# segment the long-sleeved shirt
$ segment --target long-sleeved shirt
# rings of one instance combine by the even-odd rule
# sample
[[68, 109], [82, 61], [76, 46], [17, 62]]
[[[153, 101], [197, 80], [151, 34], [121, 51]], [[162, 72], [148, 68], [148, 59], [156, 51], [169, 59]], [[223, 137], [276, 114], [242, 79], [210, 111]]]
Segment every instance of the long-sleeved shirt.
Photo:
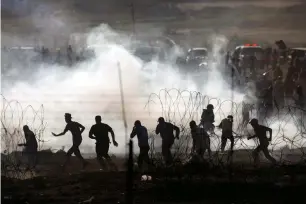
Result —
[[162, 140], [168, 140], [166, 141], [170, 140], [168, 141], [174, 140], [174, 129], [176, 132], [176, 137], [178, 137], [180, 133], [180, 129], [176, 126], [170, 123], [166, 122], [163, 124], [158, 124], [156, 128], [156, 134], [158, 134], [160, 133]]
[[148, 139], [148, 132], [146, 127], [142, 126], [137, 126], [139, 127], [134, 127], [133, 130], [130, 135], [131, 138], [135, 137], [137, 134], [138, 142], [139, 147], [148, 146], [149, 146]]

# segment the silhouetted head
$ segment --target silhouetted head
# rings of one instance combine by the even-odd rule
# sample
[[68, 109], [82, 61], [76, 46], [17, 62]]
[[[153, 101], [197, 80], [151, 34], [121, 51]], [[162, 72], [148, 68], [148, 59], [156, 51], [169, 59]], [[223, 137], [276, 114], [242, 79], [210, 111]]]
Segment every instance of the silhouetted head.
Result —
[[193, 119], [189, 124], [191, 129], [195, 129], [193, 128], [197, 127], [196, 123]]
[[138, 120], [137, 119], [134, 123], [134, 126], [137, 127], [141, 126], [141, 122]]
[[95, 116], [95, 120], [97, 124], [100, 123], [101, 123], [102, 119], [100, 115], [96, 115], [98, 116]]
[[159, 117], [161, 118], [158, 118], [158, 122], [161, 123], [165, 123], [165, 121], [163, 117]]
[[254, 118], [250, 121], [250, 123], [254, 128], [254, 126], [258, 126], [258, 120]]
[[70, 113], [65, 113], [65, 121], [68, 122], [66, 123], [71, 122], [72, 117]]
[[23, 131], [29, 131], [29, 127], [26, 125], [23, 126]]
[[233, 122], [233, 116], [232, 115], [228, 115], [227, 118], [228, 119]]
[[215, 107], [211, 104], [208, 104], [207, 106], [207, 110], [208, 110], [212, 111], [214, 108]]

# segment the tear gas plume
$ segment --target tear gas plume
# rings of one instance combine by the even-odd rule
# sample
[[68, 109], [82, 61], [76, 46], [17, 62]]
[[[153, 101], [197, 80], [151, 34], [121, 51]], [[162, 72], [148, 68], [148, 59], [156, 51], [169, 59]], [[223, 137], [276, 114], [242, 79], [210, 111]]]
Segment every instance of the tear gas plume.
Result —
[[[221, 49], [226, 46], [227, 41], [224, 36], [213, 36], [211, 41], [213, 45], [212, 55], [216, 56], [216, 61], [211, 65], [212, 70], [209, 74], [208, 80], [204, 82], [201, 76], [185, 75], [180, 74], [175, 64], [171, 62], [161, 62], [156, 60], [146, 63], [134, 56], [128, 48], [131, 43], [127, 35], [117, 33], [108, 26], [103, 24], [87, 33], [83, 33], [86, 38], [86, 45], [94, 49], [95, 57], [79, 63], [72, 67], [68, 67], [56, 65], [39, 64], [31, 68], [33, 76], [23, 75], [31, 80], [12, 82], [8, 78], [1, 82], [7, 87], [1, 91], [7, 100], [17, 100], [24, 105], [31, 105], [37, 109], [42, 103], [44, 107], [44, 120], [47, 125], [43, 136], [47, 142], [44, 146], [50, 146], [54, 149], [59, 149], [63, 146], [69, 147], [71, 143], [70, 133], [61, 137], [53, 137], [50, 132], [61, 133], [65, 126], [64, 113], [71, 113], [74, 120], [79, 122], [86, 127], [83, 137], [83, 142], [80, 148], [84, 151], [84, 146], [91, 146], [94, 153], [94, 142], [88, 138], [88, 131], [95, 122], [93, 118], [97, 115], [102, 115], [102, 122], [109, 124], [114, 130], [119, 147], [117, 148], [111, 146], [110, 151], [114, 153], [124, 153], [127, 143], [124, 131], [118, 73], [118, 66], [122, 71], [122, 79], [128, 128], [132, 129], [134, 121], [138, 119], [149, 129], [155, 128], [157, 119], [162, 113], [160, 104], [151, 105], [149, 111], [145, 106], [148, 102], [148, 98], [151, 93], [157, 93], [162, 89], [175, 89], [197, 91], [222, 100], [231, 100], [232, 94], [234, 95], [234, 101], [238, 103], [242, 101], [243, 95], [237, 92], [232, 93], [231, 88], [223, 79], [218, 65], [222, 64]], [[33, 116], [29, 111], [24, 114], [22, 125], [27, 124], [34, 129], [39, 125], [39, 121], [33, 121]], [[19, 122], [16, 114], [3, 124], [8, 128], [17, 127]], [[224, 115], [231, 113], [232, 104], [228, 103], [223, 104]], [[12, 68], [22, 73], [22, 65], [17, 66]], [[182, 103], [179, 109], [173, 111], [179, 111], [185, 108]], [[200, 114], [194, 119], [199, 121]], [[12, 61], [17, 56], [10, 56]], [[222, 118], [215, 122], [219, 123]]]

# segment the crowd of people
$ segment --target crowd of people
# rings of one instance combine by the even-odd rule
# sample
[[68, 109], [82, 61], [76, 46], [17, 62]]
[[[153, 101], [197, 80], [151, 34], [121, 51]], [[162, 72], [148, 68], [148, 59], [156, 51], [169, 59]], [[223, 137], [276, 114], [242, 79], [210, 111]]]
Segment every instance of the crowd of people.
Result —
[[[288, 68], [281, 68], [281, 61], [284, 61], [284, 57], [282, 57], [276, 52], [272, 52], [271, 59], [269, 66], [271, 66], [271, 69], [258, 77], [257, 75], [252, 75], [246, 78], [245, 95], [243, 111], [244, 121], [248, 121], [249, 119], [248, 114], [251, 108], [256, 108], [260, 118], [264, 118], [269, 117], [275, 109], [279, 111], [286, 106], [294, 106], [300, 109], [304, 109], [305, 101], [304, 97], [306, 89], [306, 55], [303, 60], [293, 52], [288, 63]], [[283, 63], [283, 67], [287, 67], [286, 63]], [[286, 70], [286, 74], [282, 73]]]
[[[214, 132], [215, 127], [214, 122], [214, 107], [212, 104], [208, 104], [206, 109], [204, 109], [201, 118], [201, 120], [198, 125], [193, 119], [190, 123], [190, 133], [193, 141], [191, 154], [193, 155], [192, 158], [199, 162], [203, 162], [205, 159], [204, 155], [207, 149], [209, 161], [212, 161], [212, 152], [210, 146], [210, 137]], [[102, 123], [102, 119], [99, 115], [94, 118], [96, 123], [89, 129], [89, 138], [96, 141], [96, 152], [97, 158], [102, 170], [118, 170], [108, 153], [110, 145], [109, 132], [111, 135], [113, 146], [118, 146], [113, 129], [109, 125]], [[160, 135], [162, 142], [162, 154], [164, 163], [166, 166], [170, 166], [174, 164], [174, 160], [171, 151], [173, 145], [175, 140], [180, 138], [180, 128], [170, 122], [166, 122], [164, 118], [160, 117], [155, 131], [156, 135]], [[82, 142], [82, 134], [86, 128], [83, 125], [75, 121], [72, 121], [72, 117], [70, 113], [65, 113], [66, 127], [62, 133], [56, 134], [52, 132], [52, 135], [56, 137], [64, 135], [69, 131], [72, 133], [72, 145], [66, 154], [67, 157], [62, 167], [65, 168], [73, 153], [82, 163], [84, 169], [89, 163], [83, 158], [79, 148]], [[138, 167], [142, 170], [144, 161], [149, 167], [154, 167], [154, 162], [150, 159], [149, 154], [150, 149], [148, 131], [146, 127], [138, 120], [136, 120], [132, 131], [130, 135], [130, 139], [133, 139], [136, 135], [138, 139], [138, 145], [140, 150], [138, 158]], [[272, 129], [259, 124], [257, 119], [253, 118], [249, 123], [254, 127], [255, 135], [247, 138], [250, 139], [257, 137], [259, 140], [259, 145], [253, 152], [253, 156], [255, 164], [258, 165], [258, 155], [261, 150], [269, 161], [270, 160], [274, 165], [277, 161], [269, 154], [268, 147], [272, 137]], [[20, 146], [25, 146], [25, 152], [28, 156], [31, 167], [35, 167], [38, 148], [37, 141], [34, 134], [26, 124], [24, 127], [24, 132], [26, 143], [18, 145]], [[221, 143], [221, 153], [223, 153], [228, 139], [231, 143], [230, 150], [231, 157], [234, 151], [233, 120], [233, 116], [229, 115], [228, 117], [223, 119], [217, 127], [222, 129]], [[266, 132], [270, 133], [269, 138], [266, 137]]]

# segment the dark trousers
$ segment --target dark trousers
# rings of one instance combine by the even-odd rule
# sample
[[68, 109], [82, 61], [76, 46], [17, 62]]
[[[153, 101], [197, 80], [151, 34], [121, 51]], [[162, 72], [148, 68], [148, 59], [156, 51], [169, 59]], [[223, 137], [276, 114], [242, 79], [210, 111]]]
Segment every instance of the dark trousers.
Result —
[[268, 144], [269, 146], [268, 142], [263, 142], [265, 143], [262, 143], [256, 148], [255, 149], [253, 152], [253, 156], [255, 165], [257, 165], [259, 162], [258, 155], [259, 157], [259, 152], [262, 151], [263, 151], [264, 154], [267, 159], [274, 164], [276, 163], [276, 161], [270, 154], [268, 150]]
[[234, 138], [232, 134], [232, 131], [224, 131], [226, 132], [222, 132], [221, 141], [221, 151], [223, 152], [225, 148], [228, 138], [229, 139], [231, 143], [231, 152], [233, 151], [234, 143]]
[[138, 164], [139, 168], [143, 168], [142, 167], [143, 162], [147, 162], [145, 163], [150, 164], [149, 157], [148, 153], [150, 148], [148, 147], [150, 146], [139, 146], [140, 150], [140, 151], [138, 159]]
[[27, 159], [27, 164], [29, 168], [34, 168], [36, 166], [37, 162], [37, 148], [27, 148], [26, 146], [24, 153]]
[[167, 165], [171, 164], [173, 162], [173, 158], [171, 152], [171, 148], [174, 143], [174, 139], [172, 140], [163, 140], [162, 143], [162, 153], [164, 160]]
[[76, 157], [77, 157], [81, 160], [83, 161], [84, 160], [80, 152], [79, 147], [81, 144], [82, 140], [77, 140], [79, 141], [73, 141], [73, 145], [67, 152], [67, 156], [69, 156], [69, 157], [74, 153]]
[[96, 151], [97, 159], [99, 163], [102, 168], [108, 170], [110, 166], [113, 170], [117, 170], [117, 168], [115, 164], [113, 162], [111, 158], [108, 153], [109, 149], [109, 141], [105, 141], [97, 143], [96, 144]]

